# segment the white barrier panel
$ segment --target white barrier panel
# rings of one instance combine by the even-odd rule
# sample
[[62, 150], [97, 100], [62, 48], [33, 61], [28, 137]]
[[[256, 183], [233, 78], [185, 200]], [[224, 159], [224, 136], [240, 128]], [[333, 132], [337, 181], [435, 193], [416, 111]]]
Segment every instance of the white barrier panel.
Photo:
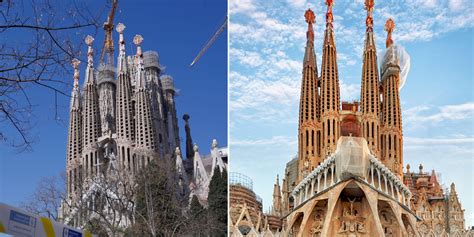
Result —
[[0, 233], [4, 233], [15, 236], [32, 237], [95, 237], [90, 232], [77, 230], [64, 224], [42, 217], [28, 213], [20, 209], [6, 205], [7, 204], [0, 203]]

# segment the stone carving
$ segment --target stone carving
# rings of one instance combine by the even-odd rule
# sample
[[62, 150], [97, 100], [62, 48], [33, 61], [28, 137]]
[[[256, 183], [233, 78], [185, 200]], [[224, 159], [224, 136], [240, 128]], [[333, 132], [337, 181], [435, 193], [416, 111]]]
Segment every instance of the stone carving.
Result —
[[316, 210], [313, 216], [314, 219], [313, 222], [310, 232], [312, 237], [320, 237], [324, 222], [324, 211], [322, 210]]
[[359, 216], [359, 212], [354, 205], [357, 198], [349, 199], [349, 203], [343, 203], [344, 208], [343, 209], [343, 213], [342, 217], [338, 218], [340, 221], [340, 227], [338, 231], [342, 236], [353, 237], [361, 236], [367, 233], [365, 226], [365, 222], [366, 218]]

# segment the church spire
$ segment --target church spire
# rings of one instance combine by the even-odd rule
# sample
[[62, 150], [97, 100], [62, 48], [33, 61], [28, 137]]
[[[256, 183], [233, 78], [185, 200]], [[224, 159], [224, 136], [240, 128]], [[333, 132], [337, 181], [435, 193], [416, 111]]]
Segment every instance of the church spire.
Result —
[[74, 58], [72, 61], [72, 65], [74, 69], [74, 75], [73, 77], [74, 81], [72, 94], [71, 98], [71, 102], [70, 107], [72, 111], [73, 108], [78, 109], [79, 109], [80, 105], [80, 100], [79, 81], [80, 77], [79, 68], [80, 62], [79, 60]]
[[370, 149], [379, 159], [381, 159], [380, 154], [379, 134], [380, 126], [379, 122], [380, 110], [379, 72], [378, 69], [376, 47], [374, 38], [372, 13], [374, 5], [374, 0], [365, 0], [365, 9], [367, 10], [366, 27], [366, 35], [363, 56], [363, 61], [361, 85], [361, 97], [360, 109], [362, 113], [361, 128], [361, 135], [365, 138]]
[[320, 149], [318, 141], [318, 137], [320, 137], [319, 114], [318, 74], [314, 49], [314, 39], [313, 24], [315, 21], [315, 16], [312, 10], [308, 9], [305, 13], [305, 19], [308, 24], [307, 37], [307, 41], [303, 65], [300, 98], [299, 125], [298, 130], [299, 141], [298, 154], [298, 180], [302, 179], [315, 167], [321, 162], [319, 154], [320, 154]]
[[189, 121], [190, 117], [188, 114], [184, 114], [183, 117], [184, 122], [185, 120], [185, 124], [186, 142], [186, 156], [187, 160], [191, 160], [194, 156], [193, 144], [191, 134], [191, 130], [189, 125]]
[[94, 66], [93, 61], [93, 57], [94, 51], [92, 45], [94, 41], [94, 39], [92, 36], [88, 35], [85, 39], [85, 42], [88, 47], [87, 56], [87, 63], [85, 79], [84, 84], [95, 83]]
[[389, 48], [393, 43], [392, 37], [392, 33], [395, 28], [395, 24], [393, 20], [390, 17], [386, 22], [385, 27], [385, 31], [387, 31], [386, 48]]
[[99, 99], [95, 77], [95, 72], [93, 64], [93, 53], [92, 44], [94, 40], [91, 36], [86, 36], [85, 42], [88, 46], [88, 64], [86, 70], [84, 90], [83, 110], [83, 120], [84, 124], [83, 129], [83, 138], [84, 148], [82, 156], [83, 158], [83, 167], [85, 178], [96, 173], [97, 173], [97, 165], [99, 161], [96, 143], [101, 134], [101, 124], [99, 110]]
[[125, 29], [126, 28], [124, 24], [120, 23], [119, 23], [116, 28], [116, 29], [119, 34], [119, 51], [118, 64], [118, 68], [117, 70], [119, 74], [124, 74], [128, 73], [127, 62], [125, 48], [125, 44], [124, 37], [123, 33]]
[[335, 151], [337, 142], [340, 135], [340, 124], [339, 120], [340, 100], [340, 93], [337, 62], [335, 38], [333, 28], [333, 19], [332, 10], [333, 0], [326, 0], [326, 4], [329, 6], [326, 14], [326, 27], [324, 39], [322, 64], [321, 73], [321, 100], [320, 107], [321, 105], [322, 141], [322, 147], [323, 151], [322, 156], [325, 157]]
[[385, 25], [385, 30], [388, 31], [386, 45], [388, 48], [386, 53], [385, 60], [382, 66], [382, 91], [383, 97], [382, 112], [381, 146], [382, 156], [382, 161], [389, 169], [400, 177], [403, 177], [403, 143], [402, 120], [399, 89], [400, 79], [400, 68], [397, 54], [393, 46], [392, 48], [393, 42], [391, 35], [395, 27], [395, 24], [392, 19], [388, 19]]
[[275, 185], [274, 183], [273, 199], [273, 203], [272, 214], [279, 216], [281, 216], [282, 212], [281, 207], [282, 202], [281, 197], [281, 192], [279, 182], [279, 177], [277, 174]]
[[72, 196], [77, 188], [77, 186], [80, 182], [79, 173], [80, 175], [80, 160], [82, 149], [82, 122], [80, 101], [79, 80], [80, 76], [79, 71], [79, 67], [80, 61], [76, 59], [72, 59], [72, 65], [74, 69], [74, 84], [71, 101], [70, 108], [70, 113], [68, 133], [67, 158], [67, 164], [66, 168], [67, 178], [67, 190], [68, 196]]
[[136, 100], [135, 107], [135, 116], [136, 120], [135, 124], [136, 138], [135, 146], [137, 151], [141, 150], [148, 155], [137, 161], [138, 167], [143, 167], [143, 164], [147, 164], [151, 159], [157, 157], [156, 130], [152, 118], [152, 108], [149, 91], [146, 87], [145, 76], [145, 72], [141, 44], [144, 38], [140, 35], [136, 35], [133, 40], [133, 41], [137, 48], [136, 57], [137, 62], [136, 69], [136, 78], [137, 84], [135, 96]]
[[119, 23], [116, 28], [116, 29], [119, 34], [119, 44], [118, 69], [117, 67], [118, 74], [116, 96], [116, 121], [117, 146], [119, 161], [119, 165], [124, 169], [131, 170], [133, 161], [132, 154], [132, 147], [135, 137], [135, 132], [132, 99], [132, 90], [130, 73], [128, 69], [128, 65], [126, 57], [125, 46], [125, 42], [123, 34], [125, 29], [125, 24]]

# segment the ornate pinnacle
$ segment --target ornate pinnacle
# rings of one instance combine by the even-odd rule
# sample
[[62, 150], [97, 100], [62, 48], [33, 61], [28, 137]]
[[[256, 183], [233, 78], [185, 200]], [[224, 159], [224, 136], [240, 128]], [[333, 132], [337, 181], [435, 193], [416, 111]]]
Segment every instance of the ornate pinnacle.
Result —
[[88, 46], [88, 54], [87, 52], [88, 58], [88, 65], [93, 65], [93, 51], [92, 44], [94, 40], [95, 39], [91, 36], [89, 35], [85, 38], [85, 42]]
[[395, 24], [393, 20], [390, 17], [386, 22], [385, 27], [385, 31], [387, 31], [388, 32], [386, 42], [386, 46], [387, 48], [391, 46], [393, 43], [392, 37], [392, 33], [395, 28]]
[[179, 147], [176, 147], [175, 152], [177, 156], [181, 156], [181, 152]]
[[197, 144], [194, 144], [193, 148], [194, 152], [198, 152], [199, 146], [198, 148]]
[[125, 29], [126, 28], [124, 24], [120, 23], [118, 23], [117, 27], [116, 25], [116, 30], [119, 34], [119, 46], [120, 52], [124, 52], [125, 50], [125, 43], [123, 35], [123, 32]]
[[367, 11], [367, 16], [366, 21], [367, 31], [372, 31], [373, 24], [373, 20], [372, 13], [374, 6], [374, 0], [365, 0], [365, 8]]
[[77, 87], [78, 85], [79, 78], [80, 76], [79, 71], [79, 67], [80, 61], [78, 59], [74, 58], [72, 61], [71, 65], [73, 66], [74, 70], [74, 77], [73, 75], [74, 83], [74, 87]]
[[136, 55], [140, 57], [142, 56], [141, 44], [143, 41], [143, 37], [140, 35], [136, 35], [133, 40], [134, 43], [137, 47], [137, 53]]
[[327, 25], [331, 25], [332, 26], [333, 19], [332, 8], [334, 0], [325, 0], [325, 4], [328, 6], [326, 15], [326, 19]]
[[315, 23], [315, 17], [314, 12], [310, 9], [308, 9], [305, 13], [305, 19], [308, 24], [307, 39], [311, 41], [314, 41], [314, 34], [312, 26], [313, 23]]

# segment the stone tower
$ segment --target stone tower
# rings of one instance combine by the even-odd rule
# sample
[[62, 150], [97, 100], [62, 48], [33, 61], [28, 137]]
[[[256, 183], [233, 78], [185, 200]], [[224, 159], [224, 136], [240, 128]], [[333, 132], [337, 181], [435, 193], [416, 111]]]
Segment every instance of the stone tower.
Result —
[[67, 159], [67, 163], [66, 170], [68, 179], [67, 182], [68, 183], [67, 190], [68, 197], [73, 197], [74, 192], [77, 188], [77, 183], [82, 181], [79, 178], [79, 174], [81, 171], [82, 139], [82, 121], [81, 104], [79, 86], [79, 68], [80, 61], [75, 58], [72, 62], [74, 69], [74, 85], [71, 98], [70, 109], [70, 116], [68, 132]]
[[340, 135], [340, 124], [339, 120], [340, 102], [340, 94], [336, 51], [335, 36], [333, 28], [333, 17], [332, 10], [333, 0], [326, 0], [327, 7], [326, 20], [326, 26], [324, 39], [321, 74], [321, 112], [322, 134], [322, 157], [325, 157], [335, 151], [337, 142]]
[[143, 40], [142, 36], [136, 35], [134, 38], [134, 43], [137, 47], [136, 59], [137, 61], [136, 69], [137, 76], [136, 74], [137, 82], [135, 96], [136, 100], [135, 105], [135, 120], [136, 118], [135, 126], [136, 136], [135, 151], [142, 153], [134, 157], [132, 170], [143, 167], [150, 162], [151, 158], [157, 158], [156, 133], [154, 123], [152, 119], [152, 108], [148, 89], [146, 88], [145, 73], [141, 44]]
[[168, 135], [168, 142], [170, 147], [175, 147], [180, 144], [176, 110], [175, 105], [175, 91], [173, 79], [170, 75], [164, 75], [160, 77], [163, 89], [163, 95], [164, 99], [163, 103], [166, 109], [165, 117], [166, 117], [165, 123], [167, 128]]
[[117, 148], [119, 155], [119, 166], [123, 168], [127, 167], [130, 172], [131, 167], [132, 152], [135, 135], [135, 131], [133, 115], [132, 92], [131, 78], [126, 56], [125, 47], [125, 43], [123, 33], [125, 27], [123, 24], [119, 23], [116, 28], [119, 34], [119, 45], [118, 68], [117, 90], [116, 97], [116, 109], [117, 113], [116, 120]]
[[194, 156], [193, 143], [191, 135], [191, 131], [189, 123], [190, 116], [188, 114], [184, 114], [183, 116], [183, 120], [185, 121], [186, 142], [186, 159], [188, 160], [192, 160]]
[[157, 52], [148, 51], [143, 53], [143, 57], [145, 70], [145, 74], [147, 85], [150, 89], [150, 94], [152, 107], [154, 112], [153, 115], [153, 119], [157, 133], [156, 138], [157, 149], [161, 157], [172, 152], [168, 146], [167, 140], [168, 140], [167, 136], [166, 127], [164, 123], [165, 119], [164, 113], [163, 96], [163, 92], [161, 82], [159, 76], [162, 70], [162, 68], [159, 62], [159, 56]]
[[363, 57], [363, 65], [362, 70], [360, 111], [362, 114], [361, 124], [362, 122], [361, 131], [362, 137], [366, 138], [369, 148], [378, 158], [380, 153], [379, 140], [379, 134], [380, 124], [379, 125], [380, 110], [379, 73], [378, 75], [377, 55], [373, 29], [373, 22], [372, 13], [374, 5], [373, 0], [365, 1], [365, 6], [367, 11], [366, 26], [366, 34]]
[[86, 43], [88, 46], [88, 63], [86, 69], [83, 97], [83, 144], [82, 157], [83, 175], [79, 175], [85, 178], [90, 177], [96, 173], [97, 173], [97, 166], [99, 163], [97, 139], [101, 136], [101, 125], [99, 107], [99, 99], [97, 91], [97, 86], [95, 78], [95, 73], [93, 63], [93, 54], [92, 43], [94, 39], [89, 35], [86, 39]]
[[299, 136], [298, 163], [298, 181], [303, 179], [311, 170], [321, 162], [320, 150], [321, 140], [321, 126], [319, 122], [319, 107], [318, 78], [318, 74], [314, 49], [314, 39], [313, 24], [315, 21], [315, 15], [309, 8], [305, 14], [305, 18], [308, 25], [307, 36], [307, 40], [303, 65], [300, 102], [299, 125], [298, 132]]
[[385, 57], [387, 60], [382, 67], [382, 77], [381, 81], [383, 98], [382, 103], [382, 118], [381, 141], [381, 151], [382, 149], [381, 159], [385, 166], [387, 167], [400, 178], [403, 176], [403, 141], [402, 124], [399, 92], [400, 76], [400, 71], [399, 62], [395, 46], [391, 37], [392, 32], [395, 28], [395, 24], [392, 19], [388, 19], [385, 25], [385, 29], [388, 33], [386, 43], [387, 53]]
[[278, 175], [277, 174], [276, 183], [274, 184], [273, 199], [272, 214], [278, 216], [282, 215], [282, 199], [281, 192]]

